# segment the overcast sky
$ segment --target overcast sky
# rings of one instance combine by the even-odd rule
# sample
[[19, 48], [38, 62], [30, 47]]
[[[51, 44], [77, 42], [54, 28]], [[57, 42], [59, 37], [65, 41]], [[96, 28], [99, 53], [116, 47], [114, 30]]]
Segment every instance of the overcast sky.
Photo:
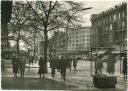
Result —
[[121, 3], [122, 2], [124, 1], [122, 0], [107, 0], [109, 1], [101, 0], [103, 1], [99, 0], [92, 0], [88, 1], [84, 1], [84, 3], [85, 5], [83, 6], [88, 7], [94, 7], [90, 10], [84, 11], [83, 15], [84, 13], [85, 15], [84, 16], [86, 23], [82, 25], [85, 26], [91, 26], [90, 18], [92, 14], [96, 14], [108, 9], [112, 7]]

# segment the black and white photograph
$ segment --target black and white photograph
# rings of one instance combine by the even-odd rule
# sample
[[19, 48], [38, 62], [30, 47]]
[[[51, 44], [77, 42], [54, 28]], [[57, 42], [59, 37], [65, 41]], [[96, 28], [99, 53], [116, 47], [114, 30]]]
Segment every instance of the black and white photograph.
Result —
[[68, 90], [69, 91], [127, 91], [127, 0], [56, 0], [5, 0], [1, 0], [1, 49], [1, 57], [1, 90], [39, 90], [64, 91]]

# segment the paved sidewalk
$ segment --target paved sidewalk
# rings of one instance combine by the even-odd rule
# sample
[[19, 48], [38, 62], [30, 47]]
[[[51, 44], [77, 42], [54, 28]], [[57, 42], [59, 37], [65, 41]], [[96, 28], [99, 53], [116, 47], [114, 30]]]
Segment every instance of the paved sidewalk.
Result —
[[[73, 67], [71, 71], [69, 70], [67, 70], [66, 81], [64, 81], [61, 79], [60, 78], [60, 73], [58, 72], [56, 72], [55, 78], [52, 78], [50, 72], [51, 71], [49, 67], [48, 70], [49, 73], [46, 74], [46, 76], [45, 80], [39, 79], [39, 75], [37, 74], [38, 72], [38, 68], [30, 68], [30, 72], [27, 67], [25, 73], [25, 78], [23, 79], [19, 78], [15, 81], [15, 79], [13, 79], [12, 69], [10, 68], [6, 68], [5, 71], [2, 72], [2, 81], [3, 87], [7, 89], [11, 89], [12, 86], [14, 88], [14, 85], [13, 81], [18, 82], [22, 83], [20, 84], [15, 84], [18, 85], [17, 87], [15, 87], [17, 89], [30, 89], [28, 88], [33, 89], [45, 89], [49, 90], [52, 89], [56, 89], [56, 91], [58, 87], [58, 90], [62, 89], [64, 90], [69, 89], [67, 90], [71, 90], [75, 91], [74, 90], [78, 91], [82, 90], [87, 91], [126, 91], [126, 86], [127, 86], [126, 82], [122, 77], [118, 77], [118, 83], [116, 87], [117, 88], [109, 88], [101, 89], [94, 87], [93, 83], [91, 82], [93, 81], [91, 76], [90, 75], [90, 70], [89, 63], [84, 61], [82, 61], [78, 63], [78, 67], [76, 72], [75, 70], [74, 72]], [[42, 88], [41, 88], [40, 84], [45, 84]], [[19, 85], [23, 85], [23, 87], [18, 87], [20, 86]], [[59, 85], [54, 85], [54, 84], [58, 84]], [[10, 87], [6, 86], [9, 85]], [[26, 86], [24, 85], [25, 83], [26, 85]], [[46, 80], [46, 83], [45, 82]], [[37, 86], [38, 85], [40, 86]]]

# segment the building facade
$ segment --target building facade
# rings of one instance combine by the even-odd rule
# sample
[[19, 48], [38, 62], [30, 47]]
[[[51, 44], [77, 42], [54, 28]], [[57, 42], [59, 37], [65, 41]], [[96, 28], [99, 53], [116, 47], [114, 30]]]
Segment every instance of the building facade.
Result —
[[91, 18], [92, 27], [91, 28], [91, 48], [93, 49], [101, 47], [106, 48], [112, 47], [118, 45], [122, 45], [125, 49], [127, 42], [126, 44], [127, 32], [127, 3], [125, 2], [123, 2], [118, 5], [116, 5], [110, 9], [107, 10], [102, 12], [103, 13], [97, 14], [93, 14]]
[[67, 51], [73, 53], [77, 52], [78, 53], [82, 53], [83, 52], [88, 53], [89, 52], [90, 44], [90, 27], [88, 26], [86, 27], [80, 27], [68, 30], [67, 35], [68, 33]]

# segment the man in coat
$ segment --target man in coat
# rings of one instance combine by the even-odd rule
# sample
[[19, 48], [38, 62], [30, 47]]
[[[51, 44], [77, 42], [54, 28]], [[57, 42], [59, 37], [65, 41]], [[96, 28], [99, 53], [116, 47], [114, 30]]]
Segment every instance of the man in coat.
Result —
[[43, 59], [45, 58], [40, 57], [39, 60], [39, 64], [38, 62], [39, 68], [39, 72], [38, 70], [39, 77], [40, 79], [42, 74], [43, 74], [43, 78], [45, 78], [44, 74], [48, 73], [47, 72], [47, 66], [46, 68], [47, 62]]
[[19, 72], [18, 68], [19, 66], [19, 61], [17, 57], [17, 55], [14, 55], [13, 59], [12, 57], [12, 62], [13, 68], [14, 78], [18, 76], [17, 75]]
[[24, 78], [25, 67], [26, 63], [26, 59], [24, 55], [22, 53], [19, 57], [19, 70], [22, 78], [23, 76]]
[[66, 78], [65, 80], [66, 72], [67, 67], [68, 69], [68, 64], [65, 56], [62, 56], [60, 62], [60, 69], [61, 77], [65, 82]]

